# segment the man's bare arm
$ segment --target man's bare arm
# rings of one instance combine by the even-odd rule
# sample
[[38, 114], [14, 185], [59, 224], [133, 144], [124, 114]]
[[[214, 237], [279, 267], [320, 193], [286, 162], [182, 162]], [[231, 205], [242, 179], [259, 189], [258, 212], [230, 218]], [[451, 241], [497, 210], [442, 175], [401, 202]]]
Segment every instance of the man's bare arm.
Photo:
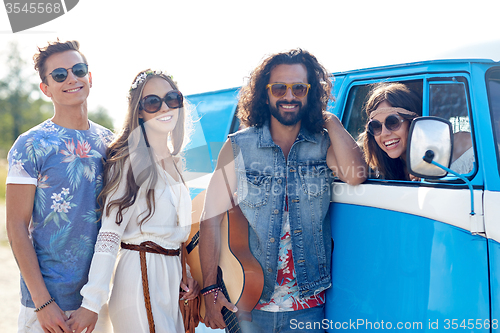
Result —
[[[219, 155], [217, 166], [209, 184], [206, 194], [204, 208], [201, 216], [199, 252], [203, 277], [203, 287], [207, 287], [217, 283], [217, 269], [219, 262], [221, 243], [221, 222], [226, 211], [232, 207], [231, 197], [236, 189], [236, 176], [234, 166], [234, 161], [230, 142], [226, 141]], [[225, 297], [220, 293], [216, 304], [213, 304], [214, 294], [212, 293], [205, 296], [206, 313], [205, 318], [205, 325], [212, 328], [224, 328], [225, 324], [221, 314], [221, 310], [223, 306], [235, 311], [236, 307], [227, 301]]]
[[327, 164], [338, 176], [343, 181], [349, 184], [354, 185], [358, 184], [366, 180], [367, 174], [367, 168], [360, 148], [349, 133], [345, 129], [337, 117], [332, 114], [328, 114], [328, 118], [325, 125], [329, 135], [331, 143], [327, 153]]
[[[7, 184], [6, 199], [6, 221], [7, 233], [10, 245], [19, 268], [33, 300], [35, 307], [39, 307], [49, 301], [51, 297], [47, 289], [42, 276], [35, 251], [28, 231], [32, 213], [36, 188], [34, 185], [21, 184]], [[38, 319], [43, 328], [56, 328], [60, 327], [64, 332], [72, 332], [65, 322], [67, 318], [56, 303], [54, 301], [37, 313]]]

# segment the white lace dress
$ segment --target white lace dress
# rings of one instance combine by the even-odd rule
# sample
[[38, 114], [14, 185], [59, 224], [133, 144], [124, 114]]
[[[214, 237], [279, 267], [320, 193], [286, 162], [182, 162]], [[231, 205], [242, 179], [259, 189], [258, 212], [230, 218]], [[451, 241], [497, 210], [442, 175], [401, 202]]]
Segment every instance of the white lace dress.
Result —
[[[122, 225], [115, 224], [116, 209], [112, 210], [108, 217], [103, 214], [102, 225], [97, 240], [90, 270], [88, 282], [80, 292], [84, 298], [82, 306], [90, 310], [98, 313], [103, 304], [109, 300], [109, 314], [115, 333], [149, 333], [149, 329], [143, 293], [139, 252], [120, 248], [120, 242], [138, 245], [145, 241], [152, 241], [167, 249], [178, 249], [182, 242], [186, 241], [190, 232], [191, 218], [191, 202], [188, 190], [182, 183], [175, 182], [163, 169], [158, 167], [161, 176], [155, 187], [156, 206], [154, 216], [139, 227], [140, 214], [147, 209], [145, 191], [141, 189], [133, 206], [124, 212]], [[178, 306], [180, 282], [182, 275], [180, 257], [146, 253], [146, 257], [151, 304], [156, 332], [184, 332], [181, 313]], [[124, 194], [125, 179], [122, 179], [119, 188], [107, 201], [119, 198]]]

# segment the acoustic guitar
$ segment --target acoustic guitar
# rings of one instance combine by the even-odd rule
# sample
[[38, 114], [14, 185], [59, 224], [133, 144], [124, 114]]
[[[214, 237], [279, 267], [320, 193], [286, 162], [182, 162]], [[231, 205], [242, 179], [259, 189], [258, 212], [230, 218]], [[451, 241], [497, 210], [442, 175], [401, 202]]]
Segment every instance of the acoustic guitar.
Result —
[[[232, 312], [224, 307], [222, 313], [228, 331], [232, 333], [240, 332], [239, 321], [244, 320], [251, 321], [251, 312], [259, 300], [263, 289], [264, 281], [262, 268], [250, 251], [248, 237], [248, 223], [239, 206], [235, 207], [227, 211], [221, 224], [221, 247], [217, 279], [226, 298], [238, 307], [237, 313]], [[199, 222], [205, 199], [206, 190], [194, 197], [192, 204], [192, 221], [191, 232], [186, 245], [188, 254], [187, 260], [191, 270], [192, 277], [203, 287], [203, 283], [199, 255]], [[203, 319], [205, 315], [205, 302], [201, 301], [200, 314]]]

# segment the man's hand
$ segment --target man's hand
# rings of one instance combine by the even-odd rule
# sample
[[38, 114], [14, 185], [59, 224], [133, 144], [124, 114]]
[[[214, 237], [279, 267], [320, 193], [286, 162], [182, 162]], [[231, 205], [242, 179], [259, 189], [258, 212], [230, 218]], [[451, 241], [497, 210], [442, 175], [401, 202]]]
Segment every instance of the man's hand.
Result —
[[205, 296], [204, 297], [206, 311], [204, 319], [205, 325], [213, 329], [222, 329], [226, 327], [221, 311], [224, 306], [232, 312], [237, 312], [238, 310], [236, 306], [229, 302], [221, 291], [219, 291], [217, 300], [214, 305], [214, 301], [215, 293], [210, 293]]
[[69, 319], [67, 323], [70, 327], [72, 332], [79, 333], [87, 329], [86, 333], [91, 333], [94, 329], [98, 318], [98, 314], [92, 311], [82, 307], [81, 307], [75, 311], [71, 314]]
[[47, 306], [36, 313], [39, 322], [44, 332], [48, 332], [52, 333], [54, 332], [58, 333], [62, 332], [67, 333], [73, 333], [69, 326], [66, 322], [68, 318], [55, 302], [53, 302]]

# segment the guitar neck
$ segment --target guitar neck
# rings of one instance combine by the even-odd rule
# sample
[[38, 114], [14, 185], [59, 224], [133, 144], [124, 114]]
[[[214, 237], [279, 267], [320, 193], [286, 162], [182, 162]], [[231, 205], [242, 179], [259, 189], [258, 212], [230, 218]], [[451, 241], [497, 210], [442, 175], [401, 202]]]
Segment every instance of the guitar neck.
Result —
[[[223, 318], [226, 325], [227, 332], [232, 333], [240, 333], [241, 331], [238, 319], [235, 313], [229, 310], [225, 307], [223, 307], [221, 313], [222, 311]], [[223, 280], [222, 271], [220, 267], [218, 267], [217, 280], [218, 284], [221, 288], [224, 295], [229, 302], [232, 302], [230, 298]]]

